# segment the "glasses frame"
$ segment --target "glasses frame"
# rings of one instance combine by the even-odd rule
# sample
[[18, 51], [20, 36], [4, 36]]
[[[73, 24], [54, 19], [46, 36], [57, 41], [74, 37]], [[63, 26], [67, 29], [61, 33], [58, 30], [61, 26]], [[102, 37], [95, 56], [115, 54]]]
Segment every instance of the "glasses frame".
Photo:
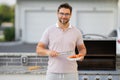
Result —
[[65, 13], [59, 12], [58, 14], [61, 16], [69, 17], [71, 14], [69, 13]]

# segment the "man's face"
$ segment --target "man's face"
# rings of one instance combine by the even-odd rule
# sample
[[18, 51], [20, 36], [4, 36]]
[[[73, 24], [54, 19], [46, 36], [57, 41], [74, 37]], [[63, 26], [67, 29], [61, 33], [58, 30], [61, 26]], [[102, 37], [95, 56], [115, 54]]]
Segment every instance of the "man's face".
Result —
[[57, 13], [59, 22], [63, 24], [67, 24], [69, 22], [71, 15], [70, 10], [66, 8], [62, 8], [58, 10], [60, 11]]

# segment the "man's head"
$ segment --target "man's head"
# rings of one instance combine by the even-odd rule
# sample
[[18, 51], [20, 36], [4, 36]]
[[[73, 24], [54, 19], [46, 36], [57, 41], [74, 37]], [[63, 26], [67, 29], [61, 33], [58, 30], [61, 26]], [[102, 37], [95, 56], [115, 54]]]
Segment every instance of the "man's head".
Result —
[[70, 10], [70, 15], [72, 12], [72, 7], [67, 3], [63, 3], [65, 4], [61, 4], [58, 8], [57, 12], [60, 12], [58, 11], [62, 8], [65, 8]]
[[57, 13], [59, 22], [65, 25], [66, 24], [68, 23], [71, 17], [72, 13], [72, 7], [67, 3], [63, 3], [65, 4], [61, 4], [58, 8]]

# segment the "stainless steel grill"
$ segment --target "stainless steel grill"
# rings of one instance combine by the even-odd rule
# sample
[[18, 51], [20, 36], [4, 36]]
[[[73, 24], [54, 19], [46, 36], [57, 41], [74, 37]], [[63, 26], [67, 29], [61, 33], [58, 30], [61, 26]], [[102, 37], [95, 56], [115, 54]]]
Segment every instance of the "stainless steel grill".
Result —
[[[116, 70], [116, 40], [84, 40], [87, 50], [87, 56], [86, 54], [85, 58], [83, 62], [78, 61], [77, 64], [78, 62], [78, 70]], [[77, 50], [76, 53], [78, 53]]]
[[79, 71], [79, 80], [120, 80], [120, 71], [119, 70], [115, 71], [117, 70], [113, 71]]

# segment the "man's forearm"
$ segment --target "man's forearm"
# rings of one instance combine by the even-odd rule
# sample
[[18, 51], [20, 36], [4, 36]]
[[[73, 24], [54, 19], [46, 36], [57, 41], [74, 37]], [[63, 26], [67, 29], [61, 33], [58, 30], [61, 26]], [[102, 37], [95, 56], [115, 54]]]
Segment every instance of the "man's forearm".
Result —
[[81, 50], [80, 50], [78, 55], [82, 55], [85, 56], [86, 54], [86, 48], [85, 48]]

